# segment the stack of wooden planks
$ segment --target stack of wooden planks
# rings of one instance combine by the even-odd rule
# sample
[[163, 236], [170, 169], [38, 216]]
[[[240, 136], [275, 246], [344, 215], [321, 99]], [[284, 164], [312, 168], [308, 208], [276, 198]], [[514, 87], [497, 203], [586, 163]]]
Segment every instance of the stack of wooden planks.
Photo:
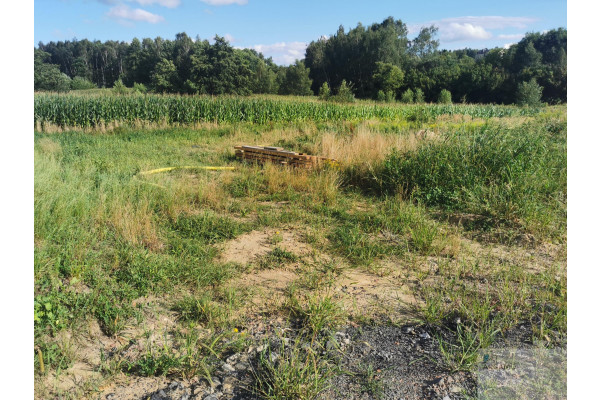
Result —
[[259, 146], [234, 146], [236, 157], [240, 159], [253, 160], [260, 163], [271, 162], [283, 165], [288, 165], [301, 168], [312, 168], [328, 164], [331, 165], [336, 164], [336, 160], [286, 150], [281, 147]]

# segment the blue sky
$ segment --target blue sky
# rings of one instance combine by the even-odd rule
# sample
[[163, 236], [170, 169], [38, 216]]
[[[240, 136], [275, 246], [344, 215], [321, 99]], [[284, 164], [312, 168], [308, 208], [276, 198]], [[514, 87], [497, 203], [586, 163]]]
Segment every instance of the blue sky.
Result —
[[403, 21], [409, 28], [409, 37], [415, 36], [421, 26], [434, 24], [439, 27], [440, 47], [448, 49], [498, 47], [517, 42], [526, 32], [547, 30], [567, 26], [567, 0], [439, 1], [414, 1], [384, 0], [362, 1], [346, 0], [294, 1], [260, 0], [34, 0], [34, 43], [77, 39], [130, 41], [133, 37], [174, 39], [176, 33], [183, 32], [194, 38], [210, 39], [216, 34], [226, 37], [233, 46], [253, 48], [274, 59], [277, 64], [288, 64], [303, 57], [306, 45], [322, 36], [334, 34], [340, 24], [347, 30], [356, 26], [359, 22], [366, 26], [390, 16]]

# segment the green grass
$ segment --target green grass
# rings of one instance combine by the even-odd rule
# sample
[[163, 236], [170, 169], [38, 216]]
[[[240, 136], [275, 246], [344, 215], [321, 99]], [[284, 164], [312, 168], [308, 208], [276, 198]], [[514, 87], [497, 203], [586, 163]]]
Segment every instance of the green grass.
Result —
[[303, 298], [297, 293], [296, 288], [292, 286], [288, 290], [288, 298], [285, 306], [289, 313], [292, 321], [294, 321], [298, 327], [314, 338], [321, 333], [326, 332], [330, 332], [340, 324], [344, 316], [343, 310], [340, 307], [330, 296], [315, 294], [309, 295]]
[[529, 341], [547, 346], [563, 346], [566, 340], [567, 324], [567, 312], [566, 275], [553, 268], [534, 274], [526, 272], [523, 267], [516, 265], [482, 265], [478, 263], [463, 263], [453, 266], [449, 264], [440, 268], [437, 279], [430, 280], [418, 289], [419, 295], [424, 301], [417, 313], [422, 321], [439, 330], [438, 340], [448, 365], [454, 370], [473, 370], [480, 361], [481, 351], [494, 343], [495, 339], [524, 324], [530, 324], [532, 329]]
[[559, 125], [555, 132], [548, 131], [546, 125], [549, 121], [544, 117], [535, 122], [508, 129], [499, 125], [487, 124], [474, 131], [459, 131], [445, 133], [441, 140], [433, 140], [414, 151], [403, 154], [396, 152], [388, 157], [379, 172], [382, 191], [389, 193], [400, 192], [418, 202], [450, 211], [471, 213], [483, 216], [492, 225], [500, 223], [524, 228], [528, 231], [552, 237], [560, 236], [566, 221], [566, 127]]
[[[519, 257], [504, 256], [504, 251], [523, 253], [523, 246], [516, 241], [496, 255], [462, 252], [473, 241], [485, 246], [485, 233], [496, 228], [516, 237], [527, 232], [539, 243], [562, 248], [566, 231], [566, 118], [561, 108], [525, 116], [515, 107], [459, 106], [376, 106], [362, 102], [346, 106], [277, 98], [123, 97], [116, 104], [111, 97], [36, 96], [36, 107], [54, 107], [66, 116], [56, 124], [77, 124], [86, 104], [99, 104], [110, 114], [109, 105], [144, 107], [144, 103], [205, 107], [208, 111], [231, 105], [231, 114], [216, 118], [235, 122], [204, 126], [143, 129], [123, 126], [109, 132], [76, 130], [57, 133], [35, 132], [34, 241], [34, 365], [39, 373], [43, 361], [45, 373], [63, 372], [80, 360], [76, 345], [93, 325], [114, 340], [137, 331], [136, 339], [144, 351], [132, 355], [121, 349], [95, 366], [105, 380], [123, 372], [132, 376], [211, 377], [222, 358], [249, 345], [241, 333], [255, 318], [278, 319], [316, 348], [287, 349], [275, 363], [265, 354], [256, 372], [256, 393], [265, 398], [311, 398], [326, 388], [336, 364], [319, 353], [327, 334], [350, 322], [333, 289], [344, 273], [357, 267], [370, 273], [385, 265], [391, 283], [410, 288], [421, 303], [417, 317], [445, 334], [438, 336], [450, 370], [472, 370], [476, 353], [519, 324], [531, 324], [533, 339], [558, 347], [566, 340], [566, 283], [561, 252], [543, 255], [535, 248], [526, 250], [538, 264], [532, 272]], [[342, 165], [339, 170], [303, 171], [239, 163], [233, 156], [233, 146], [241, 143], [278, 144], [301, 151], [314, 151], [325, 132], [351, 136], [362, 130], [406, 137], [421, 129], [432, 129], [431, 137], [402, 153], [394, 153], [365, 169]], [[260, 245], [269, 247], [264, 256], [239, 264], [227, 262], [220, 256], [230, 241], [248, 232], [290, 232], [312, 250], [299, 256], [283, 245], [283, 235], [276, 234]], [[242, 281], [253, 273], [267, 274], [280, 268], [297, 275], [282, 298], [257, 314], [255, 292]], [[147, 343], [141, 332], [153, 318], [170, 315], [174, 321], [166, 333], [165, 344]], [[236, 166], [234, 171], [179, 171], [141, 177], [139, 172], [162, 167], [186, 165]], [[361, 378], [365, 393], [379, 394], [377, 374], [367, 368]], [[452, 214], [476, 214], [478, 223], [456, 227], [450, 220]], [[447, 118], [460, 113], [478, 118], [499, 117], [489, 122]], [[255, 123], [240, 122], [240, 112], [257, 112]], [[354, 321], [375, 321], [373, 315], [358, 315]], [[451, 324], [458, 317], [462, 322], [460, 329]], [[260, 117], [280, 122], [259, 123]]]
[[319, 355], [318, 350], [314, 350], [309, 346], [302, 346], [302, 340], [297, 339], [289, 348], [285, 349], [269, 346], [260, 354], [257, 365], [253, 372], [254, 384], [253, 390], [262, 399], [274, 399], [304, 400], [313, 399], [319, 394], [328, 388], [330, 378], [336, 374], [336, 368], [326, 359]]

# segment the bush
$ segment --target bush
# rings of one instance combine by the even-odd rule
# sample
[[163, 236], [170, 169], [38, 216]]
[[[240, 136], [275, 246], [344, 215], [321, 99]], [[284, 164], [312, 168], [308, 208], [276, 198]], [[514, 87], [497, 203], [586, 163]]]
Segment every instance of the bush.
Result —
[[394, 91], [390, 90], [385, 92], [385, 98], [386, 102], [390, 103], [395, 101], [395, 95]]
[[412, 90], [411, 89], [407, 89], [402, 95], [401, 98], [401, 102], [404, 103], [413, 103], [414, 101], [414, 94]]
[[450, 104], [452, 103], [452, 99], [450, 91], [443, 89], [440, 93], [438, 97], [438, 103], [441, 104]]
[[133, 91], [136, 92], [143, 94], [147, 93], [148, 91], [147, 87], [143, 84], [139, 83], [134, 83], [133, 87]]
[[520, 106], [527, 106], [536, 107], [542, 105], [541, 100], [543, 88], [536, 81], [534, 77], [528, 82], [522, 82], [518, 84], [516, 95], [516, 104]]
[[334, 101], [343, 102], [353, 102], [355, 101], [355, 97], [352, 90], [352, 84], [347, 84], [345, 80], [342, 80], [342, 82], [338, 90], [338, 93], [333, 98]]
[[329, 86], [327, 82], [324, 82], [319, 91], [319, 93], [318, 97], [322, 100], [328, 100], [330, 96], [331, 95]]
[[424, 92], [419, 88], [418, 87], [415, 91], [415, 95], [414, 100], [415, 103], [424, 103], [425, 101], [424, 96]]
[[121, 79], [120, 79], [116, 81], [113, 86], [113, 92], [117, 94], [125, 94], [128, 92], [128, 88], [124, 85]]
[[85, 78], [79, 76], [75, 76], [72, 80], [70, 84], [71, 89], [74, 90], [83, 90], [94, 89], [98, 87], [92, 82]]
[[376, 100], [380, 102], [384, 102], [386, 101], [386, 97], [384, 92], [383, 90], [379, 90], [377, 93]]

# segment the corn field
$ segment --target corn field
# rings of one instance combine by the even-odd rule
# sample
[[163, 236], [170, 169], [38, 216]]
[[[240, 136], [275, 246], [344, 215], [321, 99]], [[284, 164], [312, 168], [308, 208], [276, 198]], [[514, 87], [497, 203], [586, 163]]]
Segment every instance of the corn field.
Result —
[[535, 108], [521, 108], [513, 106], [493, 105], [413, 105], [357, 104], [341, 104], [313, 101], [296, 102], [291, 98], [278, 99], [254, 97], [219, 97], [171, 95], [87, 96], [68, 94], [44, 94], [35, 94], [34, 101], [34, 121], [36, 126], [53, 125], [63, 127], [93, 128], [106, 123], [117, 122], [131, 123], [136, 122], [161, 123], [183, 125], [205, 122], [225, 123], [246, 122], [261, 124], [272, 122], [335, 121], [346, 121], [376, 119], [385, 121], [402, 120], [426, 122], [440, 115], [465, 115], [481, 118], [532, 115], [540, 111]]

